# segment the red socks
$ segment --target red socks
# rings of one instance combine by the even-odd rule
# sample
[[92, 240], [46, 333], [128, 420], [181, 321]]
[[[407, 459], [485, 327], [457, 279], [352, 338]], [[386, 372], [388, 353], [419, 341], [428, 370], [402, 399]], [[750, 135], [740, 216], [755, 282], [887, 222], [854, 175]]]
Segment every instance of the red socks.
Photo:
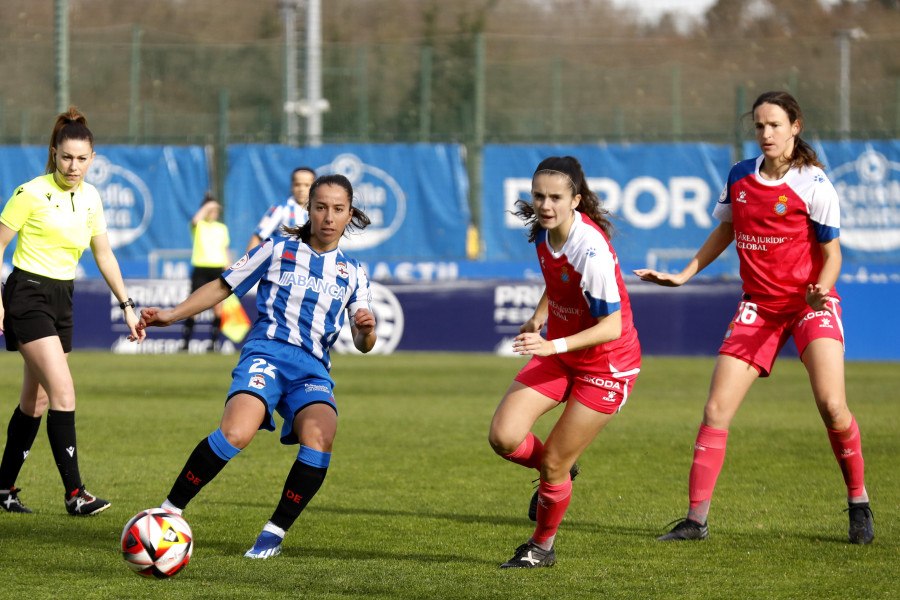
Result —
[[861, 449], [861, 440], [856, 420], [851, 416], [851, 423], [848, 429], [840, 432], [828, 429], [828, 436], [835, 456], [841, 469], [848, 492], [848, 499], [852, 502], [867, 502], [868, 498], [864, 483], [864, 462]]
[[502, 457], [511, 462], [530, 468], [540, 469], [543, 453], [543, 443], [530, 431], [526, 437], [516, 450], [512, 453]]
[[549, 484], [541, 480], [538, 491], [539, 499], [537, 510], [537, 525], [531, 540], [540, 545], [545, 544], [555, 536], [559, 526], [570, 503], [572, 490], [572, 482], [570, 477], [566, 482], [556, 485]]
[[712, 428], [701, 424], [697, 435], [692, 465], [689, 477], [689, 508], [688, 517], [702, 524], [706, 522], [710, 501], [719, 475], [723, 465], [727, 441], [728, 431]]
[[[550, 546], [571, 500], [572, 483], [570, 476], [565, 483], [552, 485], [541, 480], [538, 490], [539, 498], [537, 510], [537, 526], [531, 540], [542, 546]], [[514, 452], [502, 457], [511, 462], [530, 468], [540, 470], [543, 454], [543, 444], [533, 433], [529, 432], [525, 439]]]

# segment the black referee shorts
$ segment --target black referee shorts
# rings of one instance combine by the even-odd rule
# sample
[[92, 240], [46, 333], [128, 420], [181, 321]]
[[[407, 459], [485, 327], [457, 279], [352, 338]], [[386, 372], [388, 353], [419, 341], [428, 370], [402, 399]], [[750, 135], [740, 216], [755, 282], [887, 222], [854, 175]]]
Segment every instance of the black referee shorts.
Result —
[[223, 274], [224, 270], [222, 267], [204, 267], [194, 266], [191, 275], [191, 293], [204, 285], [219, 278]]
[[72, 350], [73, 314], [73, 296], [74, 282], [70, 280], [57, 280], [14, 268], [8, 277], [2, 295], [5, 312], [3, 326], [6, 349], [10, 351], [18, 351], [18, 344], [24, 344], [41, 338], [59, 336], [64, 351], [68, 353]]

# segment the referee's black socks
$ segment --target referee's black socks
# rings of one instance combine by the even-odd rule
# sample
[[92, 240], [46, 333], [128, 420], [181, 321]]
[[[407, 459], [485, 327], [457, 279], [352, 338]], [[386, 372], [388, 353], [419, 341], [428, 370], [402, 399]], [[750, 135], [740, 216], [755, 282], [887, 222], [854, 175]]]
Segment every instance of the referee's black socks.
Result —
[[67, 498], [74, 491], [80, 488], [82, 484], [79, 469], [77, 448], [76, 444], [75, 411], [47, 410], [47, 432], [51, 449], [64, 486]]
[[17, 405], [8, 424], [6, 444], [0, 464], [0, 489], [7, 490], [13, 487], [25, 460], [29, 453], [40, 427], [41, 417], [31, 417], [23, 413]]

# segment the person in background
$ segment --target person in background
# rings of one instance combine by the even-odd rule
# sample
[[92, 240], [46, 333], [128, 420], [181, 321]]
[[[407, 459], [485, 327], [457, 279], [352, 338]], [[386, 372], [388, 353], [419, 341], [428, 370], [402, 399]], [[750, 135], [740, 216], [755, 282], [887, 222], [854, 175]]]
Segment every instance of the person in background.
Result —
[[[230, 263], [229, 245], [230, 241], [228, 229], [225, 224], [218, 220], [221, 212], [221, 204], [207, 191], [200, 207], [191, 219], [191, 227], [193, 240], [191, 286], [192, 293], [204, 285], [219, 278]], [[213, 307], [214, 318], [211, 327], [211, 345], [209, 351], [214, 352], [219, 348], [223, 303], [220, 302]], [[192, 316], [185, 319], [181, 349], [187, 352], [196, 319]]]
[[310, 188], [316, 178], [316, 173], [311, 167], [301, 166], [293, 170], [291, 177], [291, 194], [283, 203], [271, 206], [260, 221], [247, 246], [247, 252], [274, 234], [280, 234], [280, 227], [292, 228], [302, 226], [308, 219], [307, 205]]
[[161, 508], [181, 514], [191, 500], [251, 441], [259, 429], [275, 430], [274, 415], [277, 411], [284, 419], [280, 440], [286, 445], [300, 444], [299, 452], [288, 474], [279, 504], [246, 557], [260, 560], [279, 555], [285, 534], [323, 484], [330, 463], [332, 446], [337, 427], [337, 408], [330, 371], [330, 349], [349, 315], [354, 346], [363, 353], [371, 351], [377, 339], [369, 285], [363, 268], [337, 246], [348, 226], [361, 230], [369, 224], [368, 216], [353, 206], [353, 185], [343, 175], [328, 175], [315, 180], [310, 193], [310, 220], [302, 226], [284, 230], [285, 237], [275, 235], [252, 249], [215, 281], [206, 284], [173, 309], [144, 308], [139, 327], [164, 326], [206, 309], [233, 293], [241, 297], [258, 283], [257, 302], [258, 316], [235, 368], [219, 428], [198, 444], [175, 481]]
[[131, 341], [143, 341], [145, 333], [136, 329], [139, 322], [108, 238], [102, 202], [96, 189], [84, 181], [95, 155], [93, 136], [82, 113], [73, 107], [58, 116], [50, 137], [46, 173], [17, 188], [0, 215], [0, 264], [6, 248], [18, 233], [17, 242], [12, 259], [14, 267], [5, 284], [0, 303], [0, 321], [7, 351], [18, 351], [24, 359], [24, 375], [18, 404], [9, 422], [6, 443], [0, 463], [0, 505], [6, 512], [33, 513], [19, 498], [20, 489], [14, 485], [37, 434], [43, 414], [47, 412], [47, 432], [52, 452], [63, 483], [66, 511], [73, 516], [94, 515], [108, 508], [111, 503], [87, 492], [81, 478], [75, 424], [76, 401], [74, 384], [67, 360], [71, 351], [74, 318], [72, 297], [77, 265], [84, 250], [90, 246], [97, 265], [110, 290], [120, 304]]
[[[744, 294], [721, 345], [697, 438], [689, 478], [689, 504], [687, 516], [659, 541], [695, 540], [708, 538], [707, 515], [716, 482], [723, 466], [729, 426], [751, 385], [760, 377], [769, 377], [775, 360], [788, 338], [793, 337], [811, 384], [813, 396], [846, 485], [849, 517], [849, 542], [864, 545], [874, 540], [873, 517], [864, 480], [864, 466], [859, 427], [847, 404], [844, 375], [844, 337], [839, 296], [835, 288], [842, 262], [839, 234], [840, 218], [838, 194], [824, 173], [813, 148], [800, 138], [804, 119], [798, 102], [787, 92], [773, 91], [758, 96], [751, 110], [761, 155], [735, 164], [712, 215], [720, 221], [688, 265], [680, 273], [670, 274], [642, 268], [633, 272], [643, 280], [670, 287], [683, 285], [712, 262], [735, 240]], [[776, 453], [761, 462], [778, 458]]]
[[[589, 189], [580, 162], [571, 156], [545, 158], [538, 166], [532, 178], [532, 202], [518, 201], [516, 214], [530, 226], [529, 240], [535, 244], [546, 288], [532, 317], [522, 325], [513, 343], [514, 352], [531, 358], [514, 379], [495, 412], [490, 428], [489, 441], [494, 451], [510, 462], [540, 471], [540, 480], [533, 519], [538, 523], [532, 535], [501, 568], [525, 568], [548, 567], [556, 564], [555, 538], [572, 496], [572, 476], [578, 472], [576, 460], [625, 404], [640, 370], [641, 350], [616, 253], [608, 240], [613, 228], [597, 194]], [[564, 402], [564, 410], [543, 444], [531, 431], [538, 419]], [[540, 332], [546, 324], [547, 340]]]

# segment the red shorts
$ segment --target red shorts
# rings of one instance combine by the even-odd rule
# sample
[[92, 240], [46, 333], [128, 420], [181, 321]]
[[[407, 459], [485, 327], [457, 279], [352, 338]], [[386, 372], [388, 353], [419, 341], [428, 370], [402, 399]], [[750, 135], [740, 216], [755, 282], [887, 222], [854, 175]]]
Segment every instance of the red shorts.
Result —
[[640, 369], [639, 363], [626, 371], [613, 372], [609, 371], [574, 369], [555, 356], [544, 357], [533, 356], [517, 375], [515, 380], [556, 401], [562, 402], [571, 397], [591, 409], [606, 414], [612, 414], [620, 411], [632, 389]]
[[798, 352], [801, 356], [809, 343], [815, 339], [826, 338], [844, 342], [841, 308], [837, 299], [830, 299], [829, 304], [833, 311], [815, 311], [807, 305], [800, 306], [774, 307], [757, 302], [742, 301], [735, 317], [730, 324], [719, 353], [741, 359], [757, 369], [763, 378], [770, 374], [774, 361], [789, 337], [793, 336]]

